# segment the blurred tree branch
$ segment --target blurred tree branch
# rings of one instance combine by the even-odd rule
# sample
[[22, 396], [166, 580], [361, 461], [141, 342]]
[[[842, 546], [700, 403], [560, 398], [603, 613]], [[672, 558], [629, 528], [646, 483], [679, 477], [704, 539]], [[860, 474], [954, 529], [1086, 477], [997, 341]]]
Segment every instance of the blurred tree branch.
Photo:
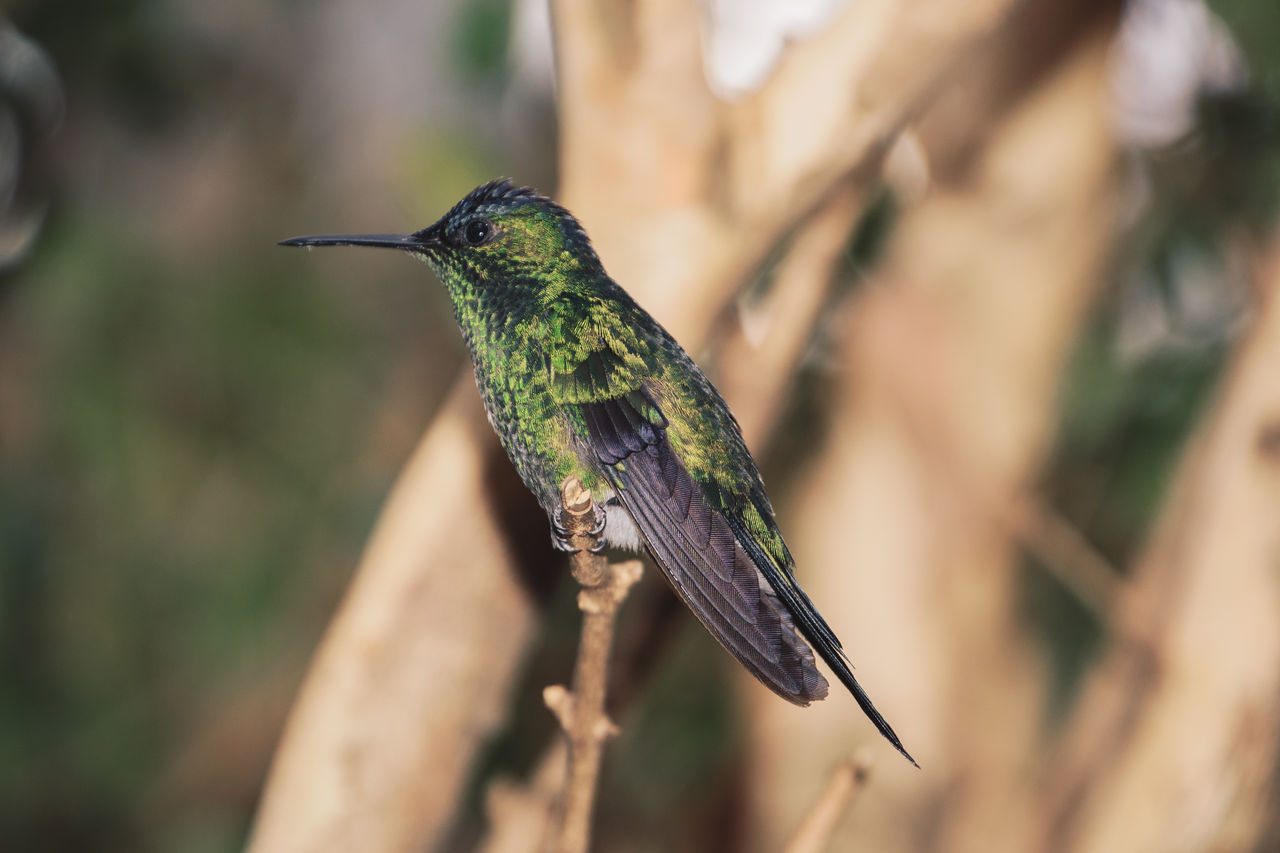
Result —
[[489, 819], [489, 832], [477, 849], [482, 853], [533, 853], [545, 850], [547, 841], [553, 837], [553, 820], [565, 783], [568, 757], [565, 739], [558, 737], [548, 749], [529, 782], [523, 786], [505, 778], [494, 781], [487, 791], [486, 812]]
[[[883, 272], [847, 315], [848, 364], [832, 413], [833, 435], [814, 472], [800, 483], [798, 557], [816, 600], [846, 602], [830, 619], [852, 648], [875, 648], [862, 673], [881, 703], [910, 709], [896, 724], [926, 757], [924, 786], [889, 765], [867, 796], [876, 799], [856, 843], [876, 850], [1255, 850], [1275, 839], [1276, 756], [1280, 753], [1280, 576], [1280, 480], [1276, 364], [1280, 362], [1280, 249], [1270, 244], [1257, 276], [1258, 313], [1241, 343], [1202, 433], [1189, 447], [1149, 548], [1126, 581], [1073, 528], [1026, 493], [1048, 442], [1056, 383], [1114, 238], [1114, 149], [1106, 119], [1107, 27], [1088, 28], [1033, 87], [991, 86], [1010, 100], [984, 102], [996, 115], [962, 116], [983, 130], [968, 139], [951, 126], [934, 193], [904, 216]], [[1046, 560], [1112, 632], [1111, 648], [1089, 679], [1057, 743], [1042, 730], [1047, 674], [1028, 653], [1032, 645], [1022, 625], [1018, 546]], [[816, 755], [847, 738], [848, 717], [820, 706], [804, 716], [763, 701], [754, 707], [752, 779], [762, 786], [750, 809], [766, 847], [799, 812], [817, 784]], [[921, 119], [927, 141], [940, 128], [934, 115]], [[926, 839], [900, 831], [903, 825], [932, 827]]]
[[[941, 127], [924, 115], [920, 126], [927, 151], [937, 138], [968, 140], [967, 156], [930, 161], [933, 182], [929, 195], [901, 216], [880, 271], [842, 311], [843, 371], [833, 378], [827, 442], [795, 490], [798, 499], [784, 510], [784, 531], [793, 542], [802, 579], [859, 665], [860, 677], [881, 708], [891, 707], [896, 728], [921, 756], [923, 778], [891, 762], [879, 771], [855, 839], [838, 835], [835, 843], [885, 851], [919, 849], [924, 839], [902, 831], [902, 826], [929, 826], [932, 847], [946, 850], [1019, 849], [1030, 821], [1030, 789], [1047, 679], [1020, 620], [1018, 547], [1008, 520], [1023, 500], [1051, 437], [1058, 378], [1096, 289], [1113, 233], [1114, 151], [1106, 108], [1107, 32], [1095, 29], [1081, 38], [1025, 92], [1008, 86], [1006, 100], [987, 104], [988, 113], [952, 112], [960, 123]], [[835, 700], [798, 713], [751, 692], [753, 832], [765, 850], [778, 844], [816, 793], [824, 753], [875, 735]], [[1000, 41], [1002, 52], [1021, 49], [1017, 30]], [[946, 93], [966, 104], [966, 85]]]
[[1280, 422], [1280, 386], [1275, 377], [1280, 359], [1280, 239], [1273, 239], [1257, 267], [1257, 311], [1201, 432], [1190, 445], [1148, 549], [1117, 600], [1112, 647], [1085, 689], [1059, 748], [1052, 785], [1047, 791], [1041, 848], [1050, 851], [1158, 851], [1172, 849], [1251, 850], [1259, 843], [1274, 803], [1276, 756], [1280, 751], [1280, 520], [1280, 459], [1271, 440]]
[[828, 303], [842, 256], [863, 207], [863, 197], [850, 183], [831, 195], [803, 225], [792, 240], [768, 290], [759, 305], [744, 308], [738, 324], [719, 342], [717, 384], [725, 398], [734, 401], [734, 414], [749, 445], [758, 448], [771, 431], [807, 347], [812, 343], [823, 307]]
[[785, 853], [819, 853], [827, 848], [835, 826], [848, 808], [853, 798], [867, 785], [870, 775], [870, 766], [867, 758], [860, 755], [841, 762], [831, 774], [826, 787], [805, 818], [796, 834], [784, 848]]

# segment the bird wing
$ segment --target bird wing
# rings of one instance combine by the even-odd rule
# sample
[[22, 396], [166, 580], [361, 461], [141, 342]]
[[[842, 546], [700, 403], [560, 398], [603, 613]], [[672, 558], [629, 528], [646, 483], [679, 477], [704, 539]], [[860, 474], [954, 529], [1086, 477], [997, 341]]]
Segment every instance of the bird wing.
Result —
[[716, 639], [765, 685], [794, 703], [802, 705], [827, 696], [828, 684], [816, 668], [812, 651], [799, 636], [786, 609], [769, 588], [723, 516], [711, 504], [670, 447], [665, 421], [642, 390], [578, 406], [592, 447], [618, 497], [635, 522], [650, 553], [679, 596]]
[[578, 346], [564, 346], [548, 364], [550, 389], [575, 424], [575, 430], [599, 462], [617, 497], [634, 520], [649, 553], [687, 607], [697, 616], [711, 634], [763, 683], [792, 702], [803, 705], [826, 696], [829, 685], [816, 668], [812, 651], [797, 633], [784, 606], [767, 586], [733, 531], [670, 446], [667, 418], [644, 387], [648, 379], [662, 370], [655, 354], [627, 323], [595, 328], [577, 338]]
[[[608, 334], [593, 336], [599, 343], [578, 357], [551, 367], [551, 387], [603, 469], [618, 498], [634, 520], [647, 549], [676, 592], [709, 632], [761, 682], [793, 703], [803, 706], [827, 696], [828, 684], [815, 665], [811, 642], [881, 733], [912, 763], [916, 764], [855, 678], [838, 639], [793, 577], [791, 556], [782, 540], [762, 484], [727, 405], [679, 346], [659, 331], [672, 356], [686, 360], [692, 377], [678, 388], [653, 378], [662, 371], [656, 358], [636, 339], [621, 341]], [[728, 442], [714, 453], [714, 462], [703, 458], [696, 477], [672, 445], [671, 424], [661, 402], [680, 410], [687, 431], [690, 409], [699, 415], [703, 438]]]

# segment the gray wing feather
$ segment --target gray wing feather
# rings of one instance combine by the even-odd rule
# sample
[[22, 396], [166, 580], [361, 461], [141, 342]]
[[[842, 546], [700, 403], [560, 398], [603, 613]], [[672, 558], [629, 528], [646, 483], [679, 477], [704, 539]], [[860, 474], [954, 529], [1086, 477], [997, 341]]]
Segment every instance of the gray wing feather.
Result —
[[632, 516], [648, 550], [681, 599], [713, 636], [767, 687], [795, 704], [804, 705], [827, 696], [828, 684], [816, 668], [813, 653], [796, 630], [789, 613], [766, 583], [724, 516], [710, 505], [668, 444], [664, 430], [643, 419], [624, 398], [581, 404], [590, 440], [621, 503]]

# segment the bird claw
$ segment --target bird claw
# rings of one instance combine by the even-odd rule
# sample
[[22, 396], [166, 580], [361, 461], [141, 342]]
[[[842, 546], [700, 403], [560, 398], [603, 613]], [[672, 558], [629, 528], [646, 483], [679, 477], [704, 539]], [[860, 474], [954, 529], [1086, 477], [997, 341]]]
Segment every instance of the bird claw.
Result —
[[567, 532], [557, 528], [554, 521], [551, 532], [551, 540], [553, 548], [560, 552], [570, 554], [575, 553], [579, 551], [570, 544]]
[[[551, 517], [551, 538], [553, 547], [558, 551], [571, 554], [583, 550], [574, 546], [571, 542], [572, 535], [567, 528], [563, 520], [563, 508], [557, 508]], [[597, 504], [593, 504], [593, 525], [587, 532], [598, 543], [587, 550], [591, 553], [596, 554], [600, 553], [606, 548], [606, 543], [598, 539], [606, 527], [607, 517], [605, 510]]]
[[593, 504], [593, 525], [589, 532], [591, 536], [596, 537], [600, 536], [605, 530], [607, 518], [606, 511], [597, 504]]

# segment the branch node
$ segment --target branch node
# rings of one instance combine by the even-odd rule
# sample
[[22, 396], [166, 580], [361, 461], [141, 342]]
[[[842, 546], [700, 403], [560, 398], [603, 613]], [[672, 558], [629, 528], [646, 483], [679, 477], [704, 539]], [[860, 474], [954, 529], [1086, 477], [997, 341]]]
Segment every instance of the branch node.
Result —
[[573, 696], [565, 686], [557, 684], [544, 688], [543, 697], [544, 704], [553, 712], [563, 729], [567, 731], [571, 730], [573, 718]]
[[598, 594], [602, 591], [606, 593], [609, 591], [598, 586], [580, 591], [578, 597], [578, 608], [585, 614], [599, 614], [607, 611], [611, 608], [610, 596]]
[[596, 740], [602, 741], [616, 736], [620, 733], [620, 729], [611, 719], [606, 716], [602, 716], [597, 722], [593, 730], [593, 735]]

